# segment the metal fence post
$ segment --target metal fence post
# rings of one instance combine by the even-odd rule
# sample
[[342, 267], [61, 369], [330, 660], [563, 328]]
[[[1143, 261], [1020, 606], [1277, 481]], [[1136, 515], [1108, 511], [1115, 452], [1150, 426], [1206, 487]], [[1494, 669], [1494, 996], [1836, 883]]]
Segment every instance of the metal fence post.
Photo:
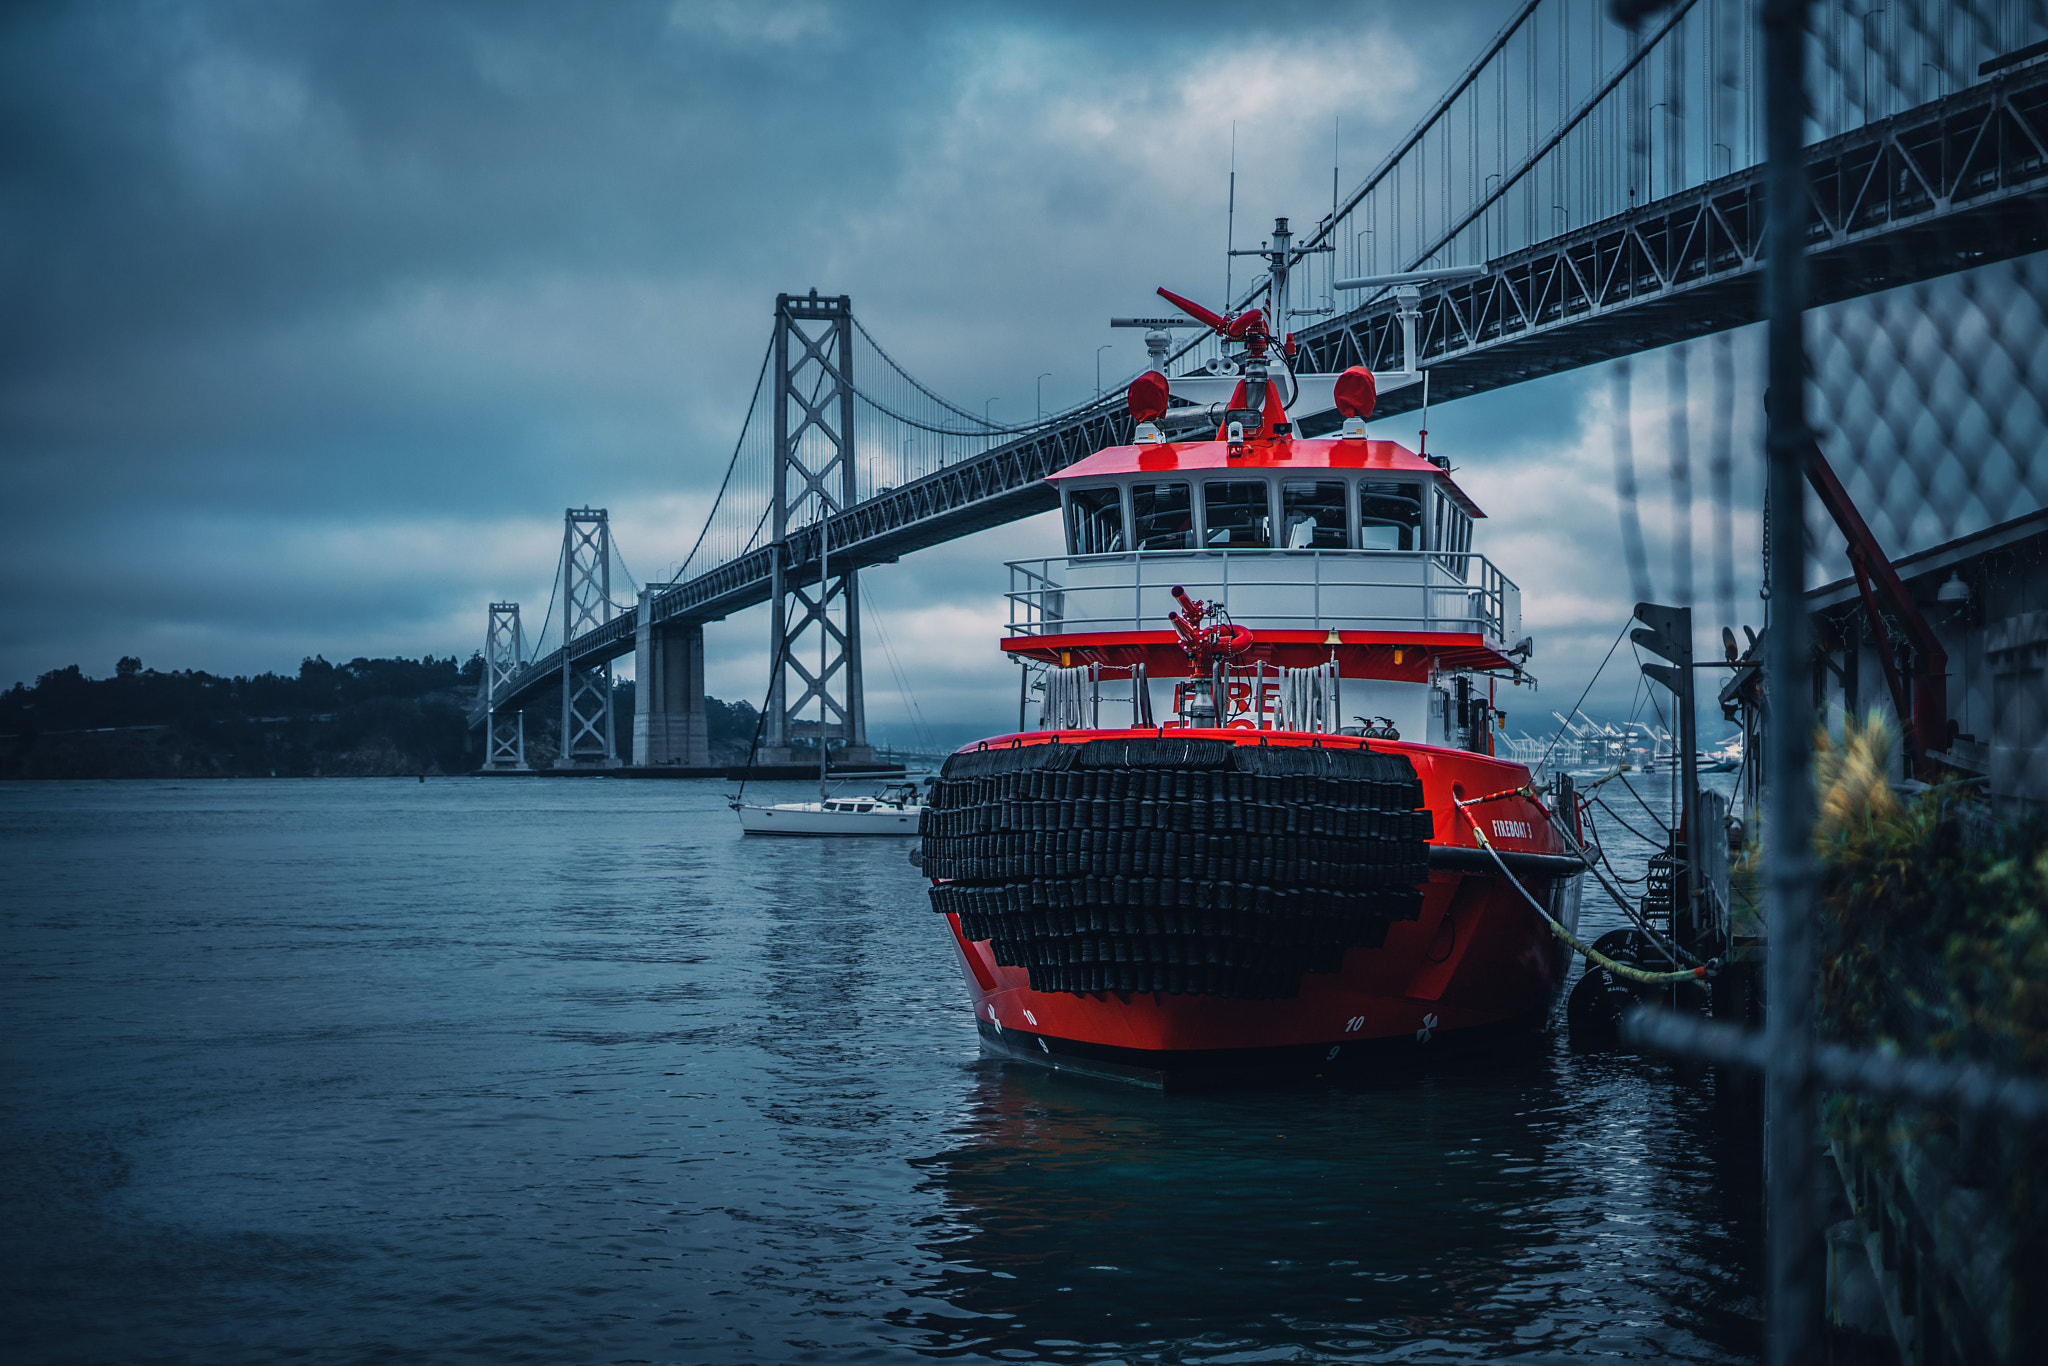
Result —
[[1808, 681], [1808, 625], [1805, 613], [1804, 453], [1808, 442], [1803, 316], [1806, 303], [1804, 237], [1808, 214], [1804, 141], [1806, 0], [1765, 0], [1761, 10], [1765, 55], [1767, 243], [1765, 280], [1768, 358], [1767, 481], [1772, 533], [1767, 571], [1773, 617], [1767, 631], [1769, 704], [1764, 913], [1768, 936], [1766, 1045], [1767, 1351], [1774, 1366], [1808, 1362], [1818, 1338], [1824, 1258], [1815, 1211], [1815, 1154], [1818, 1141], [1813, 1083], [1815, 865], [1811, 845], [1810, 740], [1813, 710]]

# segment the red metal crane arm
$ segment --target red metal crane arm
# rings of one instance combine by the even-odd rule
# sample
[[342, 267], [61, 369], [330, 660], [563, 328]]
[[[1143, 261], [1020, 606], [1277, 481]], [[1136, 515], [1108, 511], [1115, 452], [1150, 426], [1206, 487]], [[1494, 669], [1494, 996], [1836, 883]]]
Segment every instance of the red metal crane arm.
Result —
[[[1877, 641], [1877, 649], [1901, 724], [1908, 756], [1917, 769], [1920, 756], [1932, 749], [1947, 749], [1948, 708], [1946, 698], [1947, 656], [1932, 627], [1909, 593], [1816, 442], [1809, 445], [1806, 476], [1848, 543], [1850, 564]], [[1910, 704], [1879, 608], [1890, 611], [1915, 648]]]

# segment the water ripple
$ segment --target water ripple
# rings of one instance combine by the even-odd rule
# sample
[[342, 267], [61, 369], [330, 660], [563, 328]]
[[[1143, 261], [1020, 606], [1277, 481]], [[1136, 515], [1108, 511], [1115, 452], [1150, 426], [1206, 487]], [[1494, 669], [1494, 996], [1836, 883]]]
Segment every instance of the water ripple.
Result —
[[1554, 1038], [1340, 1090], [1166, 1098], [981, 1060], [952, 955], [897, 841], [741, 843], [714, 783], [342, 781], [10, 785], [0, 789], [4, 1122], [0, 1127], [0, 1293], [12, 1360], [40, 1362], [856, 1362], [913, 1360], [1197, 1363], [1493, 1360], [1583, 1354], [1699, 1361], [1754, 1360], [1756, 1175], [1733, 1099], [1669, 1067], [1572, 1053]]

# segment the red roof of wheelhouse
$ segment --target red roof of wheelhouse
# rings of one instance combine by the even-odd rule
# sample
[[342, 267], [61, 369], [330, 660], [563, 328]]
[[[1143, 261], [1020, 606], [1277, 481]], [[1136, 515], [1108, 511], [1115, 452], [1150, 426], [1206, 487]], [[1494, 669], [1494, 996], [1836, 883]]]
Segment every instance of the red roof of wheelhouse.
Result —
[[1368, 470], [1425, 476], [1435, 481], [1470, 517], [1483, 518], [1485, 514], [1442, 468], [1393, 441], [1330, 438], [1296, 439], [1282, 437], [1246, 442], [1243, 455], [1230, 456], [1228, 443], [1220, 440], [1189, 441], [1108, 447], [1047, 477], [1054, 482], [1086, 478], [1138, 474], [1294, 470]]

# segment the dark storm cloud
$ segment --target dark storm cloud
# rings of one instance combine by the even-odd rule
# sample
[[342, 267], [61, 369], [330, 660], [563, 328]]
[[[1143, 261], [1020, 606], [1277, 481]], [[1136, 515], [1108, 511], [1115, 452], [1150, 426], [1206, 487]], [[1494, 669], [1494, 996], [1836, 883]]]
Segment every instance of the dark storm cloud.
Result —
[[716, 187], [747, 179], [757, 208], [788, 208], [803, 185], [884, 171], [892, 146], [888, 117], [904, 108], [887, 49], [862, 56], [881, 79], [829, 91], [845, 118], [821, 119], [819, 82], [805, 74], [845, 45], [825, 10], [811, 23], [741, 25], [740, 14], [686, 6], [354, 5], [60, 7], [17, 16], [7, 43], [10, 116], [36, 133], [11, 188], [12, 212], [43, 246], [31, 321], [46, 350], [102, 343], [109, 323], [137, 346], [287, 322], [424, 277], [475, 280], [514, 272], [663, 265], [683, 242], [713, 243], [744, 258], [771, 245], [733, 223]]
[[[1135, 340], [1101, 327], [1166, 282], [1218, 293], [1225, 158], [1238, 124], [1240, 229], [1280, 212], [1312, 219], [1327, 192], [1330, 118], [1343, 115], [1347, 182], [1413, 121], [1502, 16], [1500, 2], [1436, 8], [1424, 27], [1397, 5], [1084, 5], [477, 3], [15, 4], [0, 19], [0, 292], [0, 494], [37, 512], [0, 551], [10, 608], [0, 683], [75, 661], [98, 673], [137, 648], [162, 666], [289, 667], [300, 652], [469, 648], [489, 596], [544, 597], [562, 505], [609, 503], [642, 574], [686, 549], [729, 452], [778, 289], [850, 291], [864, 320], [914, 372], [965, 403], [998, 395], [997, 416], [1024, 417], [1043, 369], [1048, 404], [1073, 402], [1091, 389], [1094, 346], [1111, 339], [1110, 372], [1137, 362]], [[953, 567], [990, 555], [966, 544], [900, 585], [906, 613], [959, 611]]]
[[[735, 280], [755, 275], [828, 230], [827, 216], [800, 212], [819, 187], [887, 177], [903, 100], [891, 48], [863, 56], [879, 80], [822, 91], [800, 72], [846, 45], [825, 10], [779, 25], [754, 7], [249, 5], [56, 7], [15, 14], [4, 44], [9, 145], [27, 151], [8, 178], [7, 414], [14, 437], [48, 460], [152, 454], [237, 460], [306, 442], [330, 456], [406, 458], [456, 441], [518, 453], [506, 429], [544, 425], [560, 394], [494, 391], [483, 405], [459, 352], [482, 299], [516, 335], [493, 338], [490, 350], [546, 360], [552, 338], [516, 329], [626, 326], [635, 288], [715, 262]], [[602, 318], [565, 318], [546, 303], [565, 280], [614, 284]], [[715, 338], [724, 299], [709, 297], [677, 332]], [[410, 353], [379, 349], [393, 316], [412, 319]], [[140, 495], [162, 495], [145, 467]]]

